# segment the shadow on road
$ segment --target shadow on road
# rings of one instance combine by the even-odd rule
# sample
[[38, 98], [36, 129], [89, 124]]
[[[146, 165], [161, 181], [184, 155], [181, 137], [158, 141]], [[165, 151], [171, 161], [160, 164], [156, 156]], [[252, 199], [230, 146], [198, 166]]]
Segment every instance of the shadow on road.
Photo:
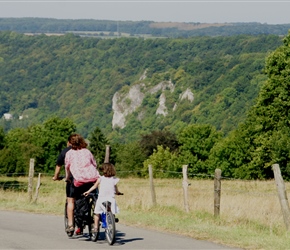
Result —
[[137, 238], [125, 239], [126, 234], [124, 233], [118, 232], [117, 230], [116, 239], [116, 243], [121, 245], [125, 244], [129, 242], [144, 240], [144, 238]]
[[[125, 238], [126, 234], [119, 231], [117, 231], [116, 234], [116, 243], [115, 241], [114, 245], [123, 245], [130, 242], [144, 240], [144, 238], [135, 238], [127, 239]], [[74, 236], [70, 239], [77, 239], [83, 241], [91, 241], [88, 233], [84, 233], [83, 235], [78, 236]], [[106, 237], [104, 232], [100, 232], [99, 237], [96, 243], [103, 244], [107, 244]]]

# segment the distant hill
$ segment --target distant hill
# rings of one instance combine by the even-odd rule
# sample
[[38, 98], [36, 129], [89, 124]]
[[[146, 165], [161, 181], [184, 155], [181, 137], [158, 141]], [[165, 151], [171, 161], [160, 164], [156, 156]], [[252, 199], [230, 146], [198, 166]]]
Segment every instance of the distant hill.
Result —
[[0, 18], [0, 30], [5, 31], [14, 31], [22, 33], [75, 33], [84, 36], [99, 36], [103, 37], [110, 36], [122, 36], [163, 37], [168, 37], [172, 38], [202, 36], [228, 36], [244, 34], [249, 35], [271, 34], [285, 36], [290, 28], [290, 24], [271, 25], [271, 24], [251, 22], [251, 23], [196, 23], [157, 22], [149, 21], [120, 21], [104, 20], [82, 19], [63, 19], [41, 18]]
[[[263, 73], [265, 58], [273, 51], [282, 44], [282, 38], [276, 35], [245, 35], [206, 37], [156, 39], [126, 38], [107, 39], [83, 37], [68, 34], [61, 36], [47, 35], [30, 36], [9, 31], [1, 31], [0, 36], [0, 115], [1, 119], [0, 124], [7, 130], [16, 127], [24, 127], [41, 122], [53, 115], [70, 118], [77, 124], [78, 130], [85, 136], [98, 126], [112, 139], [119, 142], [132, 141], [142, 134], [153, 130], [166, 128], [175, 131], [191, 123], [209, 123], [226, 134], [237, 127], [238, 123], [244, 120], [246, 112], [253, 104], [266, 77]], [[11, 114], [13, 119], [4, 120], [4, 114]]]

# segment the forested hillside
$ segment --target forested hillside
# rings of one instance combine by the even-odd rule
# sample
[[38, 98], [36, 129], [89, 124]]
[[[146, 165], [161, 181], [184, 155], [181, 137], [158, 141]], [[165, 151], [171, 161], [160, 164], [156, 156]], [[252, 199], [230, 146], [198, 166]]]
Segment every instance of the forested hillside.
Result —
[[[266, 56], [282, 44], [281, 38], [273, 35], [218, 37], [200, 37], [184, 39], [128, 39], [124, 38], [112, 39], [84, 38], [70, 34], [63, 36], [28, 36], [12, 32], [0, 32], [0, 117], [5, 113], [13, 114], [14, 120], [0, 120], [6, 131], [11, 128], [22, 127], [41, 122], [53, 115], [71, 118], [77, 125], [77, 130], [86, 136], [97, 126], [101, 128], [107, 136], [117, 142], [127, 142], [136, 139], [140, 134], [149, 132], [155, 129], [169, 129], [174, 132], [188, 124], [197, 123], [210, 124], [226, 134], [237, 127], [238, 123], [244, 120], [246, 111], [251, 107], [266, 77], [263, 71]], [[114, 114], [113, 106], [113, 98], [115, 94], [123, 95], [125, 104], [125, 128], [117, 126], [112, 130], [112, 122]], [[130, 106], [135, 99], [128, 94], [135, 88], [139, 87], [142, 98], [139, 106]], [[166, 113], [155, 113], [163, 100]], [[190, 94], [191, 98], [181, 98], [185, 93]], [[153, 89], [154, 85], [160, 87], [161, 82], [163, 87]]]
[[120, 21], [104, 20], [82, 19], [77, 20], [71, 19], [34, 18], [0, 18], [0, 31], [15, 31], [21, 33], [32, 33], [36, 34], [47, 33], [57, 33], [61, 34], [68, 33], [75, 33], [84, 36], [115, 37], [124, 36], [137, 37], [141, 36], [146, 37], [168, 37], [173, 38], [184, 37], [186, 38], [196, 36], [228, 36], [245, 34], [248, 35], [254, 35], [269, 34], [285, 36], [290, 28], [290, 24], [272, 24], [252, 22], [250, 23], [204, 23], [194, 22], [184, 23], [164, 22], [142, 21]]
[[79, 132], [90, 141], [89, 147], [99, 163], [103, 162], [105, 145], [110, 144], [112, 148], [110, 161], [116, 165], [119, 175], [145, 176], [149, 165], [153, 165], [156, 177], [176, 177], [175, 173], [180, 173], [183, 164], [188, 164], [189, 176], [211, 176], [217, 167], [221, 169], [223, 177], [251, 179], [266, 179], [273, 178], [272, 163], [279, 163], [283, 177], [289, 181], [290, 156], [289, 152], [290, 138], [289, 113], [289, 55], [290, 33], [283, 38], [274, 35], [182, 38], [176, 39], [171, 38], [163, 39], [123, 38], [107, 39], [80, 37], [69, 34], [62, 36], [31, 36], [8, 31], [0, 33], [0, 113], [2, 117], [0, 127], [0, 172], [9, 175], [27, 172], [27, 164], [30, 158], [36, 158], [36, 171], [50, 173], [54, 172], [54, 162], [61, 149], [65, 146], [68, 135], [74, 132]]

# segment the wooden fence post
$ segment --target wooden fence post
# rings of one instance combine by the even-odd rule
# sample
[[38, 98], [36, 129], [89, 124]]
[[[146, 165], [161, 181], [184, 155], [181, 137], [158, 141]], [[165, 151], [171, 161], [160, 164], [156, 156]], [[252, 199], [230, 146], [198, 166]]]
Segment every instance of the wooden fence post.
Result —
[[283, 216], [284, 220], [284, 222], [288, 231], [289, 231], [290, 221], [290, 214], [289, 205], [287, 197], [285, 185], [282, 177], [280, 169], [279, 164], [273, 164], [272, 167], [277, 188], [279, 199]]
[[220, 215], [220, 208], [221, 190], [221, 171], [220, 169], [216, 169], [215, 171], [214, 182], [214, 215], [215, 217]]
[[183, 165], [183, 180], [182, 184], [183, 188], [184, 200], [184, 207], [186, 212], [189, 212], [188, 197], [188, 187], [189, 185], [187, 179], [187, 171], [188, 165]]
[[28, 186], [28, 191], [29, 201], [33, 200], [32, 199], [32, 194], [33, 184], [34, 168], [34, 160], [32, 157], [30, 160], [29, 171]]
[[34, 203], [36, 203], [38, 198], [39, 189], [41, 184], [41, 173], [39, 173], [38, 176], [38, 180], [35, 193]]
[[152, 201], [154, 207], [157, 203], [156, 200], [155, 187], [154, 189], [153, 179], [153, 175], [152, 166], [151, 164], [147, 167], [149, 167], [149, 174], [150, 186]]
[[110, 155], [110, 145], [106, 145], [106, 150], [104, 163], [109, 163]]

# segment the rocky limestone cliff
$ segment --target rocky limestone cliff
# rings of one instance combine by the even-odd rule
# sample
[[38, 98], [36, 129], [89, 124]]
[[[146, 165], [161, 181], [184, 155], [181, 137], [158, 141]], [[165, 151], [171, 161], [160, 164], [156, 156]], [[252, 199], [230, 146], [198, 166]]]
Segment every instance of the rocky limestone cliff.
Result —
[[135, 85], [130, 88], [130, 89], [128, 94], [124, 95], [122, 95], [117, 92], [114, 94], [112, 102], [113, 115], [112, 126], [113, 128], [117, 127], [124, 128], [125, 126], [126, 116], [131, 113], [135, 111], [142, 103], [144, 96], [144, 95], [141, 91], [141, 85]]
[[[159, 98], [159, 104], [156, 108], [156, 115], [161, 115], [165, 116], [168, 114], [168, 110], [166, 106], [166, 96], [164, 92], [168, 88], [172, 93], [175, 88], [174, 84], [170, 81], [163, 81], [152, 87], [151, 86], [147, 86], [143, 83], [141, 83], [131, 86], [128, 93], [124, 93], [116, 92], [113, 97], [112, 102], [113, 116], [112, 123], [112, 127], [114, 128], [118, 127], [122, 129], [126, 126], [126, 116], [134, 112], [137, 108], [141, 106], [146, 93], [150, 93], [153, 94], [161, 90], [162, 92]], [[194, 98], [193, 94], [189, 88], [180, 95], [179, 100], [187, 99], [188, 101], [192, 102]], [[145, 113], [141, 112], [138, 115], [138, 119], [142, 119]], [[140, 78], [141, 81], [146, 78], [146, 70]], [[175, 103], [173, 110], [174, 111], [178, 105]]]

